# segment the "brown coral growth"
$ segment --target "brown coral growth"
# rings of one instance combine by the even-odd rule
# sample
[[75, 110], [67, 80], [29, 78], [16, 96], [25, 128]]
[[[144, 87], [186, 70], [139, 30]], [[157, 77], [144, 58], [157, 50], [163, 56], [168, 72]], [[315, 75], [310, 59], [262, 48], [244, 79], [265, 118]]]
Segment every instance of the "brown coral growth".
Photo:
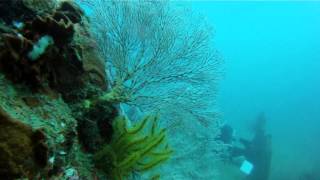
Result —
[[48, 154], [48, 148], [45, 142], [45, 136], [42, 131], [38, 130], [34, 132], [32, 128], [18, 121], [13, 119], [4, 111], [0, 107], [0, 177], [2, 178], [11, 179], [27, 177], [27, 178], [34, 179], [41, 171], [47, 164]]
[[13, 82], [17, 82], [21, 83], [28, 82], [32, 86], [36, 86], [40, 84], [41, 80], [40, 72], [40, 68], [44, 61], [38, 61], [34, 62], [27, 59], [27, 53], [31, 50], [33, 46], [33, 42], [23, 37], [10, 34], [2, 34], [1, 38], [3, 42], [3, 48], [0, 52], [0, 70], [4, 71], [8, 78], [12, 80]]
[[[106, 82], [105, 67], [104, 61], [99, 58], [96, 54], [96, 50], [92, 45], [92, 41], [89, 34], [88, 27], [86, 25], [87, 19], [82, 17], [84, 14], [78, 5], [71, 1], [62, 1], [57, 8], [50, 11], [43, 11], [38, 13], [31, 18], [26, 19], [22, 28], [14, 28], [0, 23], [0, 71], [4, 73], [6, 77], [16, 83], [25, 85], [37, 92], [46, 92], [52, 90], [62, 94], [62, 97], [68, 102], [83, 99], [77, 94], [90, 85], [95, 88], [105, 90], [107, 86]], [[43, 52], [34, 58], [29, 56], [33, 50], [44, 37], [50, 37], [50, 42]]]
[[[60, 46], [66, 45], [71, 41], [74, 33], [73, 23], [63, 14], [59, 12], [55, 12], [54, 14], [50, 14], [45, 16], [37, 16], [34, 21], [28, 23], [27, 25], [28, 29], [25, 33], [27, 37], [31, 39], [35, 39], [40, 36], [40, 37], [44, 35], [48, 35], [52, 36], [56, 45], [62, 47]], [[38, 33], [33, 33], [36, 32]], [[33, 35], [34, 37], [31, 36]]]
[[[74, 25], [64, 13], [66, 12], [55, 11], [54, 13], [36, 17], [31, 21], [26, 22], [25, 27], [21, 30], [20, 34], [15, 33], [2, 33], [0, 39], [3, 43], [0, 46], [2, 50], [0, 50], [0, 70], [4, 72], [9, 79], [16, 83], [22, 83], [28, 85], [33, 89], [38, 90], [48, 85], [52, 88], [60, 91], [66, 92], [72, 87], [78, 87], [82, 85], [80, 77], [83, 72], [82, 62], [75, 48], [71, 46], [70, 42], [72, 41], [74, 33]], [[54, 39], [54, 44], [49, 46], [39, 58], [34, 61], [27, 56], [40, 38], [48, 35]]]
[[74, 23], [79, 23], [81, 20], [84, 13], [80, 8], [79, 6], [74, 3], [70, 1], [63, 1], [58, 9], [58, 11], [62, 12]]

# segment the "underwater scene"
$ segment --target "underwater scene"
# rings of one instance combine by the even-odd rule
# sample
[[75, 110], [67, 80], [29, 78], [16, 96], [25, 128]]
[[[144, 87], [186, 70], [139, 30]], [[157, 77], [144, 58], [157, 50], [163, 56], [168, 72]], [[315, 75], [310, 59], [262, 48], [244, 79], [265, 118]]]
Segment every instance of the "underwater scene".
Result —
[[320, 1], [276, 1], [253, 0], [249, 1], [215, 1], [123, 0], [0, 0], [0, 180], [204, 180], [320, 180]]

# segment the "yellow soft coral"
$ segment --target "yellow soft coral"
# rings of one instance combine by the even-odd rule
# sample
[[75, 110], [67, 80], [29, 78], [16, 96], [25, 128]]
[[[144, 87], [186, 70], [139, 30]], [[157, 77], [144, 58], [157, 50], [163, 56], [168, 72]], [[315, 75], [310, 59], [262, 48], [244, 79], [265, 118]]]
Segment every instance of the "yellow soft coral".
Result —
[[161, 129], [157, 126], [158, 116], [146, 116], [134, 126], [128, 128], [128, 120], [124, 117], [119, 117], [115, 120], [113, 125], [114, 131], [112, 142], [110, 144], [106, 144], [102, 149], [95, 154], [94, 159], [97, 167], [101, 169], [114, 180], [120, 180], [125, 179], [133, 172], [142, 172], [150, 169], [166, 161], [171, 156], [172, 152], [166, 141], [166, 133], [165, 129]]

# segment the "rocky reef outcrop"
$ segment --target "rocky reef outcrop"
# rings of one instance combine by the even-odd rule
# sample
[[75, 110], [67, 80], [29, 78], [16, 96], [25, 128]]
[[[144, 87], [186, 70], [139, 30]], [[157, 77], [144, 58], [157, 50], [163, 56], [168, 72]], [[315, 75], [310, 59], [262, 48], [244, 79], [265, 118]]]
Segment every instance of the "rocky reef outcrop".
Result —
[[111, 104], [99, 104], [89, 109], [83, 107], [83, 100], [93, 98], [102, 94], [107, 88], [105, 69], [105, 64], [96, 53], [95, 43], [91, 40], [87, 19], [80, 7], [72, 1], [62, 1], [50, 0], [46, 1], [32, 0], [14, 0], [12, 1], [0, 1], [0, 176], [9, 179], [21, 178], [36, 179], [96, 178], [95, 169], [91, 162], [90, 154], [95, 152], [104, 143], [110, 140], [112, 133], [111, 121], [118, 115], [117, 108]]

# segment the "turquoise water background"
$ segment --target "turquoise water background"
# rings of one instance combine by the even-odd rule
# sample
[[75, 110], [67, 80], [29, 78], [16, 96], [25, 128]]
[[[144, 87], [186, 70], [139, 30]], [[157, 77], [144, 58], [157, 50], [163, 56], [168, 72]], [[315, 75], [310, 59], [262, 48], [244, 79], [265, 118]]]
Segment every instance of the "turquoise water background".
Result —
[[301, 173], [315, 169], [319, 170], [320, 164], [320, 79], [320, 2], [294, 2], [284, 1], [258, 2], [193, 2], [193, 8], [207, 16], [209, 22], [214, 26], [216, 46], [224, 58], [224, 76], [220, 84], [218, 105], [225, 121], [235, 128], [237, 137], [250, 137], [249, 127], [251, 123], [260, 112], [265, 112], [267, 120], [268, 130], [272, 135], [273, 147], [273, 156], [270, 180], [296, 179]]

